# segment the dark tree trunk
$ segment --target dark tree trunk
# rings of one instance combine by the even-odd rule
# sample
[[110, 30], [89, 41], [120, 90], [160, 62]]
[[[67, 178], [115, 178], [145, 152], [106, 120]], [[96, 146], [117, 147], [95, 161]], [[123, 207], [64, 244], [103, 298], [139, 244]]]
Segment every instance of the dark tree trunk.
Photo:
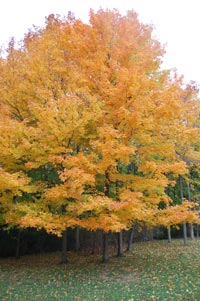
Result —
[[196, 237], [199, 238], [199, 225], [197, 223], [196, 228]]
[[94, 254], [95, 253], [96, 245], [96, 233], [97, 232], [93, 231], [91, 233], [91, 248], [92, 246], [91, 250], [91, 254]]
[[118, 234], [117, 232], [117, 257], [122, 257], [123, 255], [123, 233], [121, 230]]
[[38, 239], [39, 237], [38, 242], [38, 248], [40, 253], [44, 253], [44, 238], [45, 240], [44, 236], [44, 232], [42, 231], [40, 231], [39, 235]]
[[[103, 245], [103, 257], [102, 262], [105, 263], [109, 260], [108, 247], [108, 234], [104, 232], [103, 233], [102, 238], [103, 242], [102, 247]], [[105, 172], [105, 185], [104, 190], [105, 196], [109, 197], [109, 185], [110, 183], [109, 176], [108, 172]]]
[[[183, 233], [184, 245], [187, 245], [188, 244], [187, 233], [187, 227], [186, 223], [183, 223]], [[183, 194], [183, 190], [182, 177], [183, 176], [179, 175], [179, 183], [180, 191], [181, 201], [183, 202], [184, 195]]]
[[151, 227], [148, 231], [148, 239], [152, 241], [154, 238], [154, 229], [152, 228]]
[[132, 249], [133, 238], [134, 234], [135, 226], [133, 226], [130, 231], [128, 238], [127, 247], [127, 252], [130, 252]]
[[[190, 237], [193, 241], [194, 239], [194, 228], [192, 223], [189, 224], [190, 233]], [[191, 201], [190, 185], [190, 183], [187, 182], [187, 186], [188, 196], [188, 200]]]
[[79, 227], [76, 227], [75, 232], [75, 249], [76, 251], [80, 251], [80, 231]]
[[186, 223], [183, 223], [183, 231], [184, 245], [188, 245], [187, 232], [187, 227]]
[[62, 241], [62, 247], [61, 260], [61, 264], [67, 264], [69, 262], [67, 256], [67, 228], [64, 232], [63, 230]]
[[108, 262], [109, 258], [108, 249], [108, 234], [104, 232], [103, 233], [102, 237], [103, 239], [103, 257], [102, 262], [104, 263]]
[[170, 245], [172, 241], [171, 236], [171, 228], [169, 225], [167, 229], [168, 238], [168, 242]]
[[17, 238], [16, 252], [15, 256], [17, 260], [20, 256], [20, 249], [21, 235], [21, 229], [18, 229]]
[[[123, 255], [123, 234], [122, 229], [121, 231], [117, 233], [117, 257], [122, 257]], [[116, 202], [120, 202], [119, 195], [120, 182], [117, 179], [116, 184]], [[117, 167], [118, 172], [119, 172], [119, 168]]]

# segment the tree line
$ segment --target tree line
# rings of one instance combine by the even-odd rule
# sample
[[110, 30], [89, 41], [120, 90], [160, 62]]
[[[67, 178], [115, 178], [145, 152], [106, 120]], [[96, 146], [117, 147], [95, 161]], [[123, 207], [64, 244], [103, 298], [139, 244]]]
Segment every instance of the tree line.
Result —
[[66, 251], [66, 234], [68, 228], [94, 231], [103, 230], [103, 260], [108, 261], [107, 232], [118, 232], [118, 253], [122, 254], [122, 230], [132, 229], [135, 224], [149, 227], [160, 226], [167, 227], [170, 240], [170, 228], [174, 225], [183, 224], [185, 245], [187, 244], [186, 223], [199, 223], [198, 183], [200, 155], [199, 148], [199, 106], [198, 93], [195, 83], [184, 84], [183, 79], [174, 71], [160, 69], [165, 48], [152, 36], [152, 26], [140, 23], [134, 11], [128, 11], [124, 17], [116, 10], [100, 10], [96, 13], [90, 10], [90, 23], [86, 24], [69, 14], [65, 17], [51, 15], [47, 17], [45, 27], [30, 29], [17, 48], [13, 38], [9, 43], [6, 57], [0, 57], [0, 95], [1, 99], [0, 136], [0, 223], [9, 227], [45, 229], [49, 233], [63, 236], [63, 262], [67, 262]]

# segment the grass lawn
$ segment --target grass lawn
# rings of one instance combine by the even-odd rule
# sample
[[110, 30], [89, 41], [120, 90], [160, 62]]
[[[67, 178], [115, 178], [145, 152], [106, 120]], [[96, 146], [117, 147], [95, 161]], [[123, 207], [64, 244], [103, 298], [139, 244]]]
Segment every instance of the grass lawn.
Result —
[[59, 264], [60, 258], [60, 254], [56, 253], [44, 255], [26, 256], [18, 260], [12, 258], [4, 259], [0, 259], [0, 301], [8, 300], [13, 301], [17, 300], [22, 301], [40, 300], [93, 301], [150, 301], [154, 300], [167, 301], [176, 301], [183, 300], [200, 301], [200, 240], [189, 241], [189, 246], [183, 246], [183, 240], [173, 240], [172, 246], [168, 246], [167, 241], [146, 242], [134, 244], [132, 252], [121, 258], [111, 257], [109, 264], [100, 264], [101, 256], [81, 254], [77, 255], [72, 253], [69, 254], [70, 264], [63, 266]]

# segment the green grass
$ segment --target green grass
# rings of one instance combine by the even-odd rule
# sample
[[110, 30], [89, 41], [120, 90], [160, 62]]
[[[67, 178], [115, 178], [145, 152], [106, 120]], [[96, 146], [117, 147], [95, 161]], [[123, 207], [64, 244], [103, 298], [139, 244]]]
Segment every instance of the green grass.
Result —
[[8, 300], [13, 301], [17, 300], [22, 301], [40, 300], [93, 301], [153, 301], [157, 300], [164, 301], [176, 301], [183, 300], [200, 301], [200, 240], [190, 241], [188, 246], [183, 246], [182, 240], [174, 240], [171, 247], [165, 241], [161, 241], [138, 243], [133, 245], [133, 251], [122, 258], [111, 257], [109, 263], [105, 265], [100, 263], [100, 256], [69, 253], [70, 263], [65, 266], [59, 264], [60, 258], [58, 253], [43, 255], [21, 257], [18, 261], [13, 258], [5, 259], [0, 259], [0, 301]]

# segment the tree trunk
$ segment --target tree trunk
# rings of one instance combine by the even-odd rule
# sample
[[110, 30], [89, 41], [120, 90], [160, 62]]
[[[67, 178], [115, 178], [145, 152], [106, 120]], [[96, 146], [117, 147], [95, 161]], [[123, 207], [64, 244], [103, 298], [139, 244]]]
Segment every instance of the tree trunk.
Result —
[[199, 225], [197, 223], [196, 228], [196, 237], [199, 238]]
[[104, 232], [103, 233], [103, 238], [102, 236], [103, 240], [103, 257], [102, 262], [104, 263], [108, 262], [109, 258], [108, 249], [108, 234]]
[[80, 231], [79, 227], [76, 227], [75, 232], [75, 249], [76, 251], [80, 251]]
[[[123, 238], [122, 229], [121, 231], [117, 233], [117, 257], [119, 257], [123, 256]], [[120, 184], [118, 180], [116, 182], [116, 202], [120, 202], [119, 197], [119, 192]], [[118, 172], [119, 172], [118, 166], [117, 168]]]
[[64, 232], [63, 230], [62, 241], [62, 247], [61, 260], [61, 264], [67, 264], [69, 262], [67, 256], [67, 228]]
[[17, 260], [20, 256], [20, 246], [21, 238], [20, 240], [21, 236], [21, 229], [18, 229], [17, 238], [16, 252], [15, 256]]
[[43, 253], [44, 253], [44, 235], [45, 235], [43, 231], [40, 231], [39, 236], [38, 242], [38, 246], [40, 254]]
[[[184, 245], [187, 245], [188, 244], [187, 235], [187, 228], [186, 223], [183, 223], [183, 233]], [[183, 176], [179, 175], [179, 184], [180, 190], [181, 202], [183, 202], [183, 197], [184, 199], [183, 192], [182, 177]]]
[[96, 233], [97, 232], [93, 231], [91, 233], [91, 246], [92, 246], [91, 250], [91, 254], [94, 254], [95, 253], [96, 245]]
[[170, 245], [172, 241], [171, 236], [171, 228], [169, 225], [167, 229], [168, 238], [168, 242]]
[[189, 225], [190, 233], [190, 237], [193, 241], [194, 239], [194, 227], [193, 223], [191, 223]]
[[[194, 228], [192, 223], [189, 224], [190, 233], [190, 237], [193, 241], [194, 239]], [[190, 187], [190, 183], [188, 182], [187, 181], [187, 186], [188, 196], [188, 200], [191, 201]]]
[[[108, 238], [106, 237], [109, 235], [104, 232], [103, 233], [103, 238], [102, 236], [103, 242], [103, 257], [102, 262], [105, 263], [109, 260], [108, 247]], [[109, 182], [110, 184], [108, 172], [106, 170], [105, 175], [105, 185], [104, 190], [105, 196], [109, 197]]]
[[152, 228], [151, 227], [148, 231], [148, 237], [151, 242], [154, 238], [154, 229]]
[[183, 223], [183, 233], [184, 241], [184, 245], [188, 245], [187, 232], [187, 227], [186, 223]]
[[[192, 223], [189, 224], [190, 233], [190, 237], [193, 241], [194, 239], [194, 228]], [[190, 184], [191, 183], [187, 182], [187, 186], [188, 196], [188, 201], [191, 201]]]
[[123, 233], [121, 230], [118, 234], [117, 232], [117, 244], [118, 248], [117, 253], [117, 257], [122, 257], [123, 255]]
[[133, 238], [134, 234], [135, 226], [133, 226], [130, 231], [129, 237], [128, 238], [127, 247], [126, 251], [129, 252], [132, 250], [132, 246]]

